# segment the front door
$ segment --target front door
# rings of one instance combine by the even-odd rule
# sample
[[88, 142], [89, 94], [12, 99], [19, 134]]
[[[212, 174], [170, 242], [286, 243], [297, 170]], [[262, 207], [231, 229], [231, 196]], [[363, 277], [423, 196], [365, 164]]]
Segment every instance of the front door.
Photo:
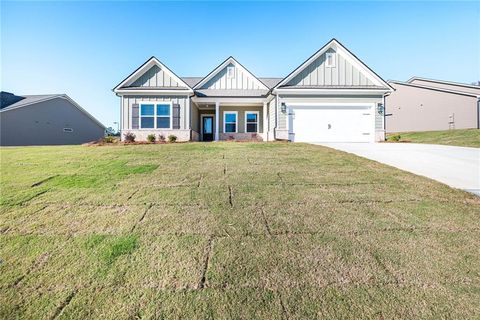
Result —
[[214, 136], [213, 129], [213, 116], [204, 116], [202, 122], [202, 137], [203, 141], [213, 141]]

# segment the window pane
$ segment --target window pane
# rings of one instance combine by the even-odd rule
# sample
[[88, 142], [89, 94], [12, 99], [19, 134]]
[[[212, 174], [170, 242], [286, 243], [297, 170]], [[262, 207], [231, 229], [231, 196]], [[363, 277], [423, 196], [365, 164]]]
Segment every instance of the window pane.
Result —
[[141, 117], [141, 128], [154, 128], [154, 118], [152, 117]]
[[247, 123], [247, 132], [257, 132], [257, 124]]
[[143, 116], [148, 115], [153, 116], [154, 114], [154, 105], [152, 104], [142, 104], [141, 107], [141, 115]]
[[170, 114], [170, 105], [158, 104], [157, 105], [157, 116], [169, 116]]
[[157, 128], [170, 128], [170, 117], [157, 117]]
[[236, 114], [225, 114], [225, 122], [236, 122]]
[[236, 130], [236, 124], [225, 124], [225, 132], [228, 133], [232, 133], [233, 131], [233, 134]]
[[257, 122], [257, 114], [249, 113], [247, 113], [247, 122]]

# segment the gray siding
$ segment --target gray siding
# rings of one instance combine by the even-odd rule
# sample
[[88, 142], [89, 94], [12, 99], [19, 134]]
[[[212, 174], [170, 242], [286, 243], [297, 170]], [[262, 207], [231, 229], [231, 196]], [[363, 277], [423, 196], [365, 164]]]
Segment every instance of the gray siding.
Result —
[[364, 74], [347, 61], [341, 54], [336, 54], [336, 60], [335, 67], [325, 67], [326, 52], [336, 52], [332, 49], [330, 49], [315, 60], [300, 73], [287, 83], [288, 86], [370, 86], [374, 86], [373, 82]]
[[[202, 86], [198, 89], [230, 89], [259, 90], [264, 88], [260, 86], [254, 77], [248, 73], [243, 71], [239, 68], [237, 68], [234, 64], [230, 63], [230, 64], [216, 74], [215, 76]], [[230, 65], [235, 67], [235, 77], [231, 78], [227, 78], [227, 69]]]
[[130, 120], [132, 116], [132, 105], [140, 102], [145, 101], [158, 102], [171, 101], [180, 105], [180, 130], [189, 129], [189, 125], [187, 123], [187, 119], [186, 115], [188, 104], [187, 100], [189, 99], [188, 96], [172, 96], [136, 95], [126, 95], [121, 98], [123, 102], [122, 120], [123, 122], [121, 126], [122, 130], [132, 129], [130, 125], [131, 121]]
[[269, 126], [269, 130], [271, 131], [275, 128], [276, 118], [276, 98], [275, 98], [269, 103], [268, 107], [268, 111], [269, 117], [268, 116]]
[[147, 71], [130, 85], [132, 87], [185, 87], [181, 85], [157, 66], [155, 65]]
[[455, 94], [393, 83], [390, 83], [396, 90], [386, 97], [386, 112], [392, 116], [386, 116], [386, 128], [387, 132], [426, 131], [457, 129], [477, 128], [479, 119], [478, 114], [477, 98], [463, 95]]
[[[0, 115], [1, 139], [1, 145], [5, 146], [26, 145], [60, 145], [79, 144], [100, 139], [104, 136], [104, 128], [97, 123], [84, 113], [78, 109], [67, 100], [60, 98], [54, 99], [8, 111], [4, 111]], [[64, 132], [62, 128], [72, 128], [74, 132]]]

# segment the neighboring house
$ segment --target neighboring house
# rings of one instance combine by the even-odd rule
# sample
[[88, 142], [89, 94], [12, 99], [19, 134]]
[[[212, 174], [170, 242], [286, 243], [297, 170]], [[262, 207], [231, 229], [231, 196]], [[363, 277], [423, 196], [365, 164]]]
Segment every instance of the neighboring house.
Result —
[[122, 137], [127, 132], [135, 133], [137, 140], [145, 140], [148, 134], [176, 135], [179, 141], [202, 141], [235, 139], [242, 140], [255, 139], [269, 141], [277, 139], [308, 142], [323, 141], [371, 142], [384, 140], [383, 96], [393, 90], [389, 85], [334, 38], [284, 78], [258, 78], [232, 57], [228, 58], [204, 77], [179, 77], [153, 56], [112, 90], [121, 98], [121, 127]]
[[386, 111], [386, 128], [387, 132], [429, 131], [455, 129], [480, 128], [480, 86], [470, 85], [444, 81], [414, 77], [406, 82], [394, 81], [389, 81], [389, 84], [396, 90], [387, 96], [385, 105]]
[[1, 92], [0, 117], [0, 123], [1, 133], [0, 138], [2, 146], [48, 145], [58, 145], [79, 144], [96, 140], [104, 136], [105, 127], [102, 124], [65, 94], [49, 95], [39, 95], [17, 96], [11, 93], [5, 92]]

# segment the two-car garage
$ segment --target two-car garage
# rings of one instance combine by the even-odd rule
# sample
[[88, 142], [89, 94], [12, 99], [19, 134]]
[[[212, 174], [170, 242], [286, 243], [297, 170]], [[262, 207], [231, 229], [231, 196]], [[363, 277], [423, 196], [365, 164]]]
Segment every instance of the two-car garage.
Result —
[[369, 103], [327, 104], [305, 104], [290, 104], [288, 107], [288, 124], [289, 140], [296, 142], [375, 142], [375, 113], [374, 104]]

